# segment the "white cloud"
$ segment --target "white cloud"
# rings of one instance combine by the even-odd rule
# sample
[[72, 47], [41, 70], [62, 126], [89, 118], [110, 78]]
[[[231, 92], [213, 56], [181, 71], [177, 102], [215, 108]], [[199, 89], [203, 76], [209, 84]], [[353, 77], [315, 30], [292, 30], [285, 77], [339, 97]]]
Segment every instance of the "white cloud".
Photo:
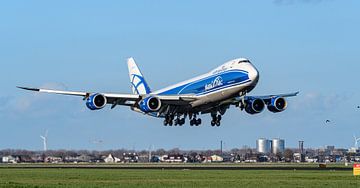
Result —
[[[28, 92], [30, 93], [25, 93], [23, 96], [15, 98], [12, 98], [9, 102], [10, 106], [9, 107], [16, 112], [25, 112], [31, 108], [46, 101], [49, 97], [49, 95], [35, 92]], [[41, 88], [54, 89], [61, 90], [66, 90], [67, 88], [64, 84], [60, 83], [46, 83], [39, 87]]]
[[291, 105], [289, 107], [294, 109], [297, 111], [301, 111], [317, 113], [324, 113], [335, 112], [345, 106], [343, 106], [343, 105], [349, 102], [350, 96], [347, 94], [324, 94], [316, 92], [309, 92], [298, 96], [296, 99], [291, 101]]

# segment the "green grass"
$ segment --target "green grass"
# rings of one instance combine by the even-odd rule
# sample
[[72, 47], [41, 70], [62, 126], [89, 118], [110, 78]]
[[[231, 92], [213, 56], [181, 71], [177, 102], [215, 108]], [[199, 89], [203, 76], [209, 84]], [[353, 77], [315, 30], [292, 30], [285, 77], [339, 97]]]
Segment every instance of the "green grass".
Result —
[[353, 187], [360, 188], [360, 177], [354, 177], [351, 171], [327, 171], [286, 170], [282, 171], [278, 170], [135, 170], [113, 169], [32, 169], [0, 168], [0, 187], [267, 187], [289, 187], [293, 188], [300, 187]]
[[[70, 163], [61, 163], [57, 164], [45, 163], [21, 163], [17, 164], [0, 164], [0, 168], [24, 167], [60, 167], [58, 168], [65, 167], [98, 167], [103, 168], [114, 167], [118, 168], [125, 167], [157, 167], [161, 166], [166, 167], [180, 167], [184, 168], [191, 167], [286, 167], [298, 169], [303, 168], [314, 168], [314, 169], [318, 168], [318, 163], [114, 163], [80, 163], [76, 164]], [[346, 166], [342, 163], [331, 163], [326, 165], [329, 168], [342, 168], [352, 170], [352, 163]]]

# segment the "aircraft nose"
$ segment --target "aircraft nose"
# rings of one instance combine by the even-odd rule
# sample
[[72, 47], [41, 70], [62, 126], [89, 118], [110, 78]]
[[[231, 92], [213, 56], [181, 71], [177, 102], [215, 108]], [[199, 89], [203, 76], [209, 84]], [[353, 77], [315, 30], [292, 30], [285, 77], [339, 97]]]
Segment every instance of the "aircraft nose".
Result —
[[257, 69], [253, 66], [251, 66], [248, 71], [249, 79], [255, 84], [258, 82], [259, 78], [259, 73]]

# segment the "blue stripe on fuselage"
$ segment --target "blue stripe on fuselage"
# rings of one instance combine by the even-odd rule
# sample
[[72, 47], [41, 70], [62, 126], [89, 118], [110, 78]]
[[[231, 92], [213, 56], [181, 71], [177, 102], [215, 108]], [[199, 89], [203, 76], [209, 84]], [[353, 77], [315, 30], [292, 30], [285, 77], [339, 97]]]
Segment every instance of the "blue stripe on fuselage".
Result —
[[161, 95], [166, 95], [187, 94], [193, 94], [200, 95], [205, 94], [222, 89], [233, 86], [249, 82], [250, 81], [249, 79], [248, 72], [241, 70], [230, 70], [214, 75], [212, 75], [208, 77], [188, 83], [171, 89], [158, 94]]

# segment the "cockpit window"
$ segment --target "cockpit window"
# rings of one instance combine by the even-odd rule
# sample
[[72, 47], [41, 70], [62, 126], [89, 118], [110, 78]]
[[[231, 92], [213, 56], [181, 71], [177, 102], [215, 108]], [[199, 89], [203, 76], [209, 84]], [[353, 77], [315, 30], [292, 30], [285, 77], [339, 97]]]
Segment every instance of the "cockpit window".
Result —
[[240, 60], [238, 63], [238, 64], [243, 63], [250, 63], [250, 61], [248, 60]]

